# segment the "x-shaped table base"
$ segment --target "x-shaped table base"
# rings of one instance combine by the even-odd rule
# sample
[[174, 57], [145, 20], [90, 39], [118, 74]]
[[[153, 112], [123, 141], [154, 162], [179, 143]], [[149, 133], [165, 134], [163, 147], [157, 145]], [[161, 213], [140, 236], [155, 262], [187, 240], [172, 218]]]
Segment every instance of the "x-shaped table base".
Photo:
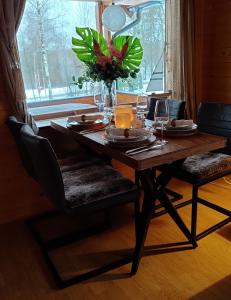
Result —
[[194, 248], [197, 247], [197, 244], [193, 237], [175, 208], [163, 190], [179, 167], [182, 164], [183, 160], [179, 160], [170, 164], [166, 171], [162, 172], [157, 178], [154, 178], [152, 170], [149, 169], [141, 171], [138, 171], [138, 175], [143, 187], [144, 191], [144, 197], [142, 209], [140, 216], [138, 234], [134, 253], [131, 273], [132, 275], [136, 273], [138, 269], [139, 263], [142, 256], [144, 250], [144, 246], [150, 222], [152, 218], [154, 205], [155, 205], [155, 200], [158, 199], [167, 212], [171, 217], [188, 240]]

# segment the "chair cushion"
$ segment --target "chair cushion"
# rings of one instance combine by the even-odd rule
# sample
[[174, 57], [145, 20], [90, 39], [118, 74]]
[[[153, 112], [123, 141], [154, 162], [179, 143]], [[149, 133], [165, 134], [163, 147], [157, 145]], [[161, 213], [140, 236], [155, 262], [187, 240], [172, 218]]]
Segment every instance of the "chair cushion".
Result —
[[108, 198], [108, 202], [113, 196], [119, 196], [124, 193], [132, 191], [137, 190], [137, 187], [128, 179], [124, 177], [118, 172], [111, 167], [105, 164], [101, 163], [101, 164], [90, 165], [80, 169], [75, 170], [67, 171], [62, 174], [64, 183], [65, 197], [69, 207], [74, 208], [78, 207], [92, 204]]
[[223, 172], [231, 170], [231, 156], [221, 153], [215, 153], [209, 152], [203, 154], [191, 156], [186, 159], [182, 165], [182, 170], [188, 173], [189, 173], [197, 178], [201, 178], [213, 176]]
[[58, 160], [58, 162], [60, 166], [61, 172], [64, 172], [82, 168], [85, 167], [86, 167], [92, 164], [100, 163], [101, 161], [98, 157], [82, 151], [80, 151], [74, 155], [61, 159]]

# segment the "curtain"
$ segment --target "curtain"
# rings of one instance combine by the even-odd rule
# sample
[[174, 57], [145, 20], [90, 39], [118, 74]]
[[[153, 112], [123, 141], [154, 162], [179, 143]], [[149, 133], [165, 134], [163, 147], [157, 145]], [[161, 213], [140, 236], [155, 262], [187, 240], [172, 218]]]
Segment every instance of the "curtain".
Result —
[[172, 91], [173, 98], [185, 100], [187, 104], [187, 117], [196, 119], [197, 111], [196, 95], [195, 70], [195, 15], [194, 0], [166, 0], [166, 74], [166, 81], [167, 89]]
[[26, 0], [0, 0], [0, 64], [6, 90], [7, 94], [7, 100], [10, 104], [12, 109], [13, 114], [20, 120], [30, 124], [36, 131], [35, 125], [31, 117], [27, 112], [26, 98], [25, 93], [21, 69], [17, 44], [16, 34], [22, 17], [25, 5]]

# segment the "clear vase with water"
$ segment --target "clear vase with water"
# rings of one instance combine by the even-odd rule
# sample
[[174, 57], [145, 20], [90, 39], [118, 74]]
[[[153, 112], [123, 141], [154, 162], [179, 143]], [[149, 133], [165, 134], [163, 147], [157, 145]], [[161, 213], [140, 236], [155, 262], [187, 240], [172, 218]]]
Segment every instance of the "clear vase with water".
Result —
[[104, 118], [108, 120], [110, 122], [113, 118], [113, 108], [116, 104], [116, 81], [104, 81], [102, 82], [101, 95], [104, 105]]

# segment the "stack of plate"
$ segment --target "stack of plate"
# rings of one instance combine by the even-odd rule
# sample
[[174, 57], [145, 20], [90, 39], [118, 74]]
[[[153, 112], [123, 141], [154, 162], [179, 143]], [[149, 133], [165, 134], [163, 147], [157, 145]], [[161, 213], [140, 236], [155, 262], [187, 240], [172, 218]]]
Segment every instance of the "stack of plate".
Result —
[[[177, 137], [182, 136], [186, 136], [195, 134], [197, 131], [197, 125], [195, 124], [191, 125], [187, 125], [173, 126], [166, 126], [164, 129], [164, 135], [167, 136], [172, 137], [176, 136]], [[160, 127], [156, 128], [158, 134], [159, 132], [160, 134], [161, 128], [158, 128]]]
[[99, 129], [105, 127], [107, 124], [103, 118], [101, 117], [103, 116], [83, 116], [85, 117], [81, 119], [81, 116], [72, 116], [74, 117], [69, 117], [67, 123], [67, 127], [73, 130], [80, 131], [84, 130]]
[[106, 141], [107, 141], [109, 145], [116, 148], [127, 149], [133, 148], [149, 144], [155, 141], [156, 137], [151, 134], [151, 133], [144, 129], [131, 129], [111, 128], [107, 128], [104, 137]]

